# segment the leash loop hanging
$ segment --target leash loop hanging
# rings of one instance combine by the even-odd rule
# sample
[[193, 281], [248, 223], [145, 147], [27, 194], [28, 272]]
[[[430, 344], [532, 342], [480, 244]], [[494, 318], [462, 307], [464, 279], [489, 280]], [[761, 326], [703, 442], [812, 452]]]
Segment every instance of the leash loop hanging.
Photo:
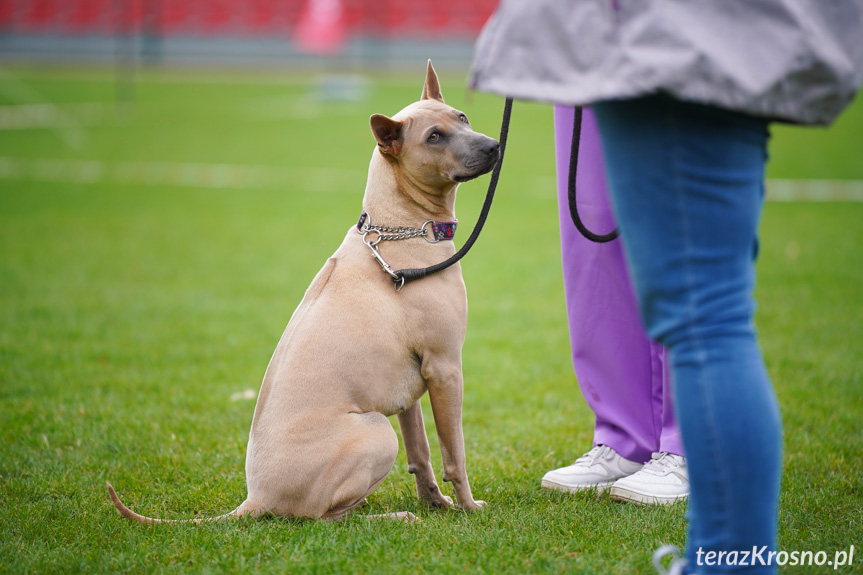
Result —
[[576, 199], [576, 180], [582, 118], [583, 110], [581, 106], [575, 107], [571, 148], [569, 166], [568, 189], [568, 201], [571, 219], [573, 223], [580, 233], [588, 240], [598, 243], [606, 243], [616, 239], [619, 235], [619, 229], [616, 228], [612, 231], [606, 234], [596, 234], [587, 229], [579, 216]]

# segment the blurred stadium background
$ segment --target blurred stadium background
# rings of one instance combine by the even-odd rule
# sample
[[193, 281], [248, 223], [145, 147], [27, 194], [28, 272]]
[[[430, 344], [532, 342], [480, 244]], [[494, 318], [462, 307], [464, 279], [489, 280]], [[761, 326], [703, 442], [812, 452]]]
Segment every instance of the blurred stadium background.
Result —
[[[350, 130], [362, 163], [344, 158], [340, 165], [351, 176], [334, 179], [360, 193], [370, 140], [365, 119], [371, 112], [393, 113], [414, 99], [428, 58], [445, 77], [447, 97], [455, 104], [461, 103], [474, 40], [498, 1], [419, 0], [410, 2], [385, 0], [0, 0], [0, 181], [34, 181], [76, 184], [133, 184], [236, 189], [276, 189], [297, 184], [298, 177], [312, 188], [327, 188], [334, 177], [326, 162], [287, 145], [285, 134], [330, 140], [350, 114], [354, 123]], [[263, 141], [284, 152], [278, 158], [261, 150]], [[224, 153], [228, 148], [257, 150], [252, 154]], [[496, 98], [489, 119], [500, 114]], [[494, 134], [498, 128], [488, 123], [481, 128]], [[206, 103], [200, 93], [189, 92], [206, 89]]]
[[497, 0], [411, 0], [205, 0], [1, 0], [0, 5], [0, 51], [5, 57], [62, 61], [134, 60], [150, 63], [189, 63], [319, 65], [325, 57], [328, 65], [385, 66], [404, 64], [419, 56], [431, 57], [442, 65], [464, 65], [469, 61], [473, 40], [497, 4]]
[[[83, 126], [104, 125], [114, 104], [144, 103], [140, 97], [153, 82], [199, 81], [201, 72], [219, 72], [222, 84], [255, 76], [262, 82], [305, 82], [306, 98], [294, 110], [300, 115], [317, 101], [367, 102], [361, 114], [378, 105], [376, 97], [391, 90], [387, 82], [414, 78], [428, 57], [447, 78], [447, 100], [464, 87], [475, 39], [499, 0], [243, 0], [0, 0], [0, 133], [6, 132], [5, 142], [29, 129], [49, 129], [72, 149], [82, 150]], [[863, 163], [859, 159], [863, 106], [857, 103], [828, 131], [775, 127], [768, 174], [768, 199], [863, 201]], [[12, 152], [0, 142], [0, 180], [30, 172], [37, 180], [41, 167], [28, 166], [22, 156], [44, 156], [51, 148], [34, 146]], [[99, 74], [101, 81], [114, 83], [110, 94], [103, 91], [86, 101], [69, 86], [60, 86], [58, 72], [66, 84]], [[545, 146], [551, 138], [547, 107], [541, 131], [524, 136]], [[539, 167], [542, 177], [551, 177], [554, 168], [550, 160]], [[139, 109], [116, 121], [142, 117]], [[486, 132], [496, 132], [491, 124], [479, 125]], [[159, 166], [149, 166], [149, 173], [159, 173]], [[283, 181], [279, 175], [260, 176]], [[68, 148], [53, 155], [67, 156]], [[69, 165], [50, 168], [62, 172]], [[395, 112], [378, 107], [370, 111]]]

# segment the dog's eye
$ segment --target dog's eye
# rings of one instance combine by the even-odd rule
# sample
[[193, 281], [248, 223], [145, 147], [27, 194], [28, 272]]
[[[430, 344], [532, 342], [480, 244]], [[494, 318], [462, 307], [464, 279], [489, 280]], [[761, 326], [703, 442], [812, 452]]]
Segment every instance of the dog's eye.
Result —
[[437, 142], [440, 138], [440, 134], [436, 132], [432, 132], [434, 133], [431, 133], [427, 140], [429, 142]]
[[459, 118], [462, 123], [468, 123], [468, 120], [466, 116], [467, 115], [461, 114], [460, 113]]

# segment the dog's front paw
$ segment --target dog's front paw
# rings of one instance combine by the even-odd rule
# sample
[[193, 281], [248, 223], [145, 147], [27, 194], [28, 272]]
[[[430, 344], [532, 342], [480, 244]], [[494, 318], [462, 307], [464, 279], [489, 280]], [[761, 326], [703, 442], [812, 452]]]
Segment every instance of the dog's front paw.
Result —
[[454, 506], [454, 502], [452, 498], [442, 494], [438, 491], [434, 496], [425, 496], [421, 498], [421, 501], [428, 506], [445, 509], [450, 508]]
[[452, 498], [443, 494], [435, 482], [424, 482], [417, 480], [417, 494], [421, 502], [431, 507], [446, 509], [450, 508], [454, 506], [454, 502]]
[[467, 504], [460, 504], [459, 507], [465, 511], [470, 513], [478, 511], [485, 508], [487, 505], [485, 501], [481, 500], [475, 500]]

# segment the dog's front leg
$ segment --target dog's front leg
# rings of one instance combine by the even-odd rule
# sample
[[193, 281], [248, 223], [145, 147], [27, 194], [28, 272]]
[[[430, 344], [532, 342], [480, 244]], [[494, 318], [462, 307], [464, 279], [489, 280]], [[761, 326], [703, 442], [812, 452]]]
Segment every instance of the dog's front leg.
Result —
[[452, 483], [460, 507], [468, 511], [473, 511], [485, 506], [485, 502], [473, 500], [466, 470], [466, 461], [462, 423], [463, 378], [460, 364], [437, 370], [431, 362], [424, 364], [423, 369], [440, 445], [444, 469], [443, 480]]
[[430, 505], [437, 507], [447, 508], [453, 505], [452, 499], [442, 494], [436, 481], [431, 463], [428, 439], [425, 431], [421, 406], [419, 399], [409, 408], [398, 415], [398, 417], [406, 452], [409, 473], [414, 474], [417, 485], [417, 493], [420, 500]]

